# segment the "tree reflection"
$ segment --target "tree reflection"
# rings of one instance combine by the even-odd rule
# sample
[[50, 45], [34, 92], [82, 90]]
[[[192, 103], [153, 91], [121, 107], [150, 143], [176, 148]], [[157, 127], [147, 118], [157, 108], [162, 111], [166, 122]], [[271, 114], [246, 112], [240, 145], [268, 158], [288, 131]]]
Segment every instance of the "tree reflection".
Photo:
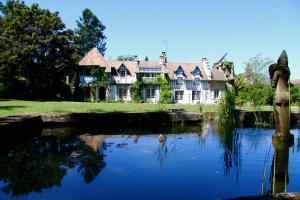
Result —
[[[56, 186], [60, 186], [62, 178], [66, 175], [68, 169], [78, 165], [78, 172], [83, 176], [86, 183], [90, 183], [101, 171], [105, 166], [102, 147], [95, 152], [76, 137], [58, 138], [56, 137], [48, 136], [46, 137], [34, 138], [34, 139], [26, 143], [21, 144], [11, 150], [1, 153], [0, 162], [0, 181], [3, 181], [4, 186], [0, 189], [6, 194], [16, 196], [25, 195], [31, 192], [40, 192], [44, 189], [50, 188]], [[79, 152], [77, 158], [70, 156], [75, 152]]]
[[238, 181], [238, 178], [240, 169], [241, 155], [241, 147], [242, 147], [240, 135], [234, 128], [233, 125], [227, 124], [219, 124], [219, 130], [220, 136], [219, 136], [221, 147], [224, 149], [223, 153], [224, 173], [228, 176], [233, 170]]
[[58, 160], [49, 152], [49, 148], [43, 144], [38, 142], [39, 141], [35, 141], [29, 146], [21, 145], [10, 151], [4, 156], [0, 157], [0, 180], [3, 180], [4, 184], [2, 191], [7, 194], [11, 194], [14, 196], [18, 196], [32, 192], [41, 192], [45, 188], [50, 188], [54, 186], [60, 186], [61, 181], [62, 177], [66, 174], [67, 169], [63, 166], [58, 164]]

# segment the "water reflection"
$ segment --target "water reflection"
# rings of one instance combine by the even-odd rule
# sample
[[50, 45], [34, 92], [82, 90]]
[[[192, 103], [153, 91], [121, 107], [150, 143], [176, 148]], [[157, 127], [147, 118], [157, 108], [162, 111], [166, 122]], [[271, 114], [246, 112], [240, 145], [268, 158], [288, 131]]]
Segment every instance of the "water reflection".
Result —
[[289, 182], [288, 166], [289, 158], [289, 151], [290, 145], [286, 144], [273, 144], [275, 150], [274, 151], [273, 159], [271, 168], [270, 177], [270, 181], [271, 189], [269, 193], [276, 194], [274, 193], [286, 192], [286, 188]]
[[233, 126], [224, 124], [219, 124], [218, 130], [219, 134], [220, 144], [223, 149], [223, 157], [224, 174], [229, 175], [232, 171], [238, 181], [240, 168], [241, 158], [242, 141], [241, 138], [242, 137], [241, 132], [238, 132]]
[[78, 166], [78, 172], [83, 176], [86, 183], [90, 183], [100, 172], [105, 167], [105, 163], [103, 158], [103, 154], [100, 148], [96, 151], [94, 151], [93, 147], [87, 146], [80, 140], [79, 141], [76, 137], [66, 138], [48, 137], [35, 138], [27, 143], [22, 143], [8, 151], [4, 152], [1, 152], [0, 163], [0, 180], [3, 180], [4, 186], [0, 189], [6, 194], [10, 194], [14, 196], [18, 196], [27, 194], [31, 192], [40, 192], [44, 189], [56, 186], [60, 186], [62, 178], [66, 175], [68, 169]]
[[[289, 153], [288, 147], [274, 145], [274, 155], [271, 141], [272, 129], [235, 129], [228, 127], [219, 127], [214, 124], [204, 124], [203, 126], [189, 127], [171, 127], [170, 129], [113, 131], [109, 132], [100, 130], [76, 129], [57, 129], [45, 130], [41, 133], [48, 136], [37, 137], [3, 149], [0, 142], [0, 188], [0, 199], [7, 199], [12, 196], [22, 199], [74, 199], [75, 194], [78, 199], [142, 199], [185, 199], [221, 199], [246, 195], [260, 195], [261, 173], [265, 152], [270, 152], [270, 158], [266, 165], [266, 193], [280, 192], [285, 190], [289, 184], [288, 191], [296, 191], [300, 177], [288, 177], [288, 159], [295, 166], [300, 164], [296, 150]], [[295, 174], [296, 167], [293, 168], [289, 172]], [[162, 192], [161, 188], [169, 188]]]

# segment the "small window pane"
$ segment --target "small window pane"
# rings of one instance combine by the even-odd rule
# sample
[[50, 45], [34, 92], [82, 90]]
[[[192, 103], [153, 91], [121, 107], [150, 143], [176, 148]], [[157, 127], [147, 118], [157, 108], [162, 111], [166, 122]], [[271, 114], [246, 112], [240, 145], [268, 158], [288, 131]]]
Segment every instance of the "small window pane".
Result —
[[201, 92], [199, 91], [192, 91], [192, 100], [200, 100], [200, 98]]
[[219, 98], [219, 90], [214, 90], [214, 98], [217, 99]]
[[185, 91], [175, 91], [175, 100], [183, 100], [183, 92]]

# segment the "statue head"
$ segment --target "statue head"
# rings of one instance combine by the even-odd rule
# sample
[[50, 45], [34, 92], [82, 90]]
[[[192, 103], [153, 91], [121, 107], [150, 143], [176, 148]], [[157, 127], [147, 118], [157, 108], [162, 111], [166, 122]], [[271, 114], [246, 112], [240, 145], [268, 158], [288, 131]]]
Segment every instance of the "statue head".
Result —
[[[272, 87], [276, 87], [279, 76], [288, 82], [290, 75], [290, 71], [288, 65], [288, 60], [287, 55], [285, 50], [283, 50], [277, 61], [277, 63], [271, 64], [269, 68], [269, 71], [271, 82]], [[273, 75], [276, 73], [276, 76]]]

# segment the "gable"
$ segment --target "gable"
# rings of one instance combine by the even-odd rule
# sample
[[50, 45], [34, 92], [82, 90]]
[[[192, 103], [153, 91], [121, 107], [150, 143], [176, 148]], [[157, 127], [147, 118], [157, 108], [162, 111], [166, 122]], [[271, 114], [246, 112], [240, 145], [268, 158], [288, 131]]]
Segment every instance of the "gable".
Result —
[[184, 75], [184, 71], [182, 67], [181, 66], [177, 66], [179, 67], [175, 70], [176, 75]]
[[201, 76], [201, 71], [199, 67], [197, 65], [194, 70], [192, 72], [193, 76]]

